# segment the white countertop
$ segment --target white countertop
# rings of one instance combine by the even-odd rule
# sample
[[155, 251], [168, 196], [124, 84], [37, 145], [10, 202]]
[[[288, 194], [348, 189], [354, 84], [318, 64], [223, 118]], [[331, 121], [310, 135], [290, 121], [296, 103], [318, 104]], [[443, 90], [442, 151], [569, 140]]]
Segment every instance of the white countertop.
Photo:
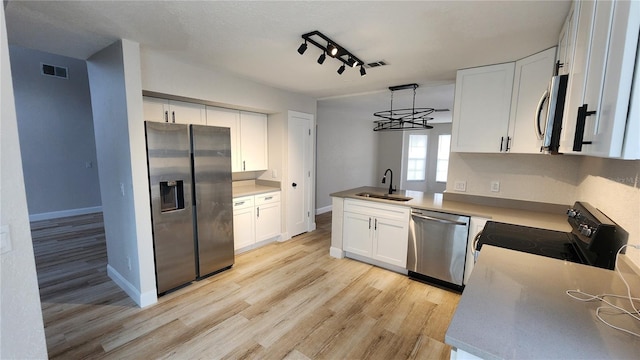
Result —
[[570, 232], [571, 228], [567, 221], [566, 215], [557, 213], [555, 214], [537, 211], [533, 211], [475, 204], [456, 201], [450, 201], [443, 199], [443, 194], [439, 193], [433, 194], [424, 193], [419, 191], [409, 191], [401, 190], [393, 194], [396, 195], [413, 198], [411, 200], [404, 202], [371, 198], [367, 198], [354, 195], [361, 192], [366, 192], [385, 193], [385, 189], [373, 187], [361, 187], [353, 189], [347, 190], [330, 194], [333, 197], [350, 198], [363, 200], [380, 202], [429, 210], [445, 212], [469, 216], [477, 216], [486, 218], [495, 221], [533, 227], [543, 228], [552, 230]]
[[249, 185], [235, 186], [233, 188], [233, 197], [236, 198], [240, 197], [245, 196], [255, 195], [265, 193], [276, 191], [280, 191], [280, 188], [269, 186], [254, 184]]
[[[491, 246], [483, 246], [482, 250], [445, 336], [445, 342], [458, 349], [485, 359], [638, 359], [640, 355], [640, 338], [613, 329], [600, 322], [595, 316], [596, 309], [601, 303], [576, 301], [564, 293], [569, 289], [578, 289], [591, 294], [613, 293], [626, 295], [626, 290], [616, 272], [593, 267]], [[622, 325], [635, 332], [640, 334], [640, 323], [626, 316], [617, 316], [611, 321], [617, 325]], [[631, 287], [633, 296], [640, 297], [640, 275], [622, 270]]]

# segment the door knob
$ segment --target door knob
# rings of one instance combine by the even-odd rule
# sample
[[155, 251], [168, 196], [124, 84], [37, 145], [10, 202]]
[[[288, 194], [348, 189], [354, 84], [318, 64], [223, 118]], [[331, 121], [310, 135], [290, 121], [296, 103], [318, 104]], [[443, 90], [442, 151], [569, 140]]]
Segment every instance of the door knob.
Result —
[[295, 187], [293, 188], [297, 187], [297, 183], [293, 182], [295, 183], [292, 183], [292, 187]]

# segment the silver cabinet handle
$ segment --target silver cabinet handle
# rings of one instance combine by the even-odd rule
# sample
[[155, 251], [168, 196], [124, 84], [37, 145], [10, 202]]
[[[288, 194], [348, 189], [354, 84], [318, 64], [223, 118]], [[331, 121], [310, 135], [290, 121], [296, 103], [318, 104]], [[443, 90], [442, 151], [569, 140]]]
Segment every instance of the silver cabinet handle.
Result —
[[369, 229], [371, 229], [371, 219], [369, 216]]
[[378, 218], [374, 219], [374, 230], [377, 230], [377, 219]]
[[172, 111], [172, 123], [175, 123], [175, 111]]
[[236, 202], [235, 205], [235, 206], [239, 206], [244, 204], [246, 202], [244, 201], [240, 202]]
[[243, 171], [247, 170], [246, 169], [246, 163], [247, 162], [243, 161]]
[[258, 206], [257, 211], [257, 217], [261, 216], [260, 215], [260, 209]]
[[273, 196], [268, 196], [270, 197], [265, 197], [265, 201], [268, 200], [274, 199], [273, 198]]
[[447, 224], [458, 225], [466, 226], [467, 224], [463, 222], [453, 221], [429, 216], [414, 214], [412, 214], [412, 217], [416, 217], [422, 219], [430, 221], [433, 221]]
[[165, 122], [167, 123], [169, 122], [168, 115], [168, 111], [165, 111], [164, 114]]

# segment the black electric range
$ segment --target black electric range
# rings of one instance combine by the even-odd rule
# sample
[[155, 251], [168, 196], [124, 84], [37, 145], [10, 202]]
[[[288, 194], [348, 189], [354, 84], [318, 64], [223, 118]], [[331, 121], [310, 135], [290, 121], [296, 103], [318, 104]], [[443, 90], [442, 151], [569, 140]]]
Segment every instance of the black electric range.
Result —
[[538, 255], [614, 270], [617, 250], [627, 243], [627, 233], [601, 212], [587, 203], [583, 202], [576, 202], [573, 207], [567, 211], [567, 220], [572, 227], [572, 232], [566, 232], [488, 221], [474, 244], [475, 253], [476, 257], [484, 244], [491, 245]]

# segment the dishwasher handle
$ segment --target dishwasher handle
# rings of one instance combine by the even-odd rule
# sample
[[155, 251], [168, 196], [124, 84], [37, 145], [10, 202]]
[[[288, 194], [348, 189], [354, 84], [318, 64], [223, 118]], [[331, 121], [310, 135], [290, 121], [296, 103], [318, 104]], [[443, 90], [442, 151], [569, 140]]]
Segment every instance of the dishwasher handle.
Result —
[[423, 215], [419, 215], [415, 213], [412, 213], [411, 216], [430, 221], [433, 221], [447, 224], [458, 225], [466, 226], [468, 225], [464, 222], [454, 221], [440, 218]]

